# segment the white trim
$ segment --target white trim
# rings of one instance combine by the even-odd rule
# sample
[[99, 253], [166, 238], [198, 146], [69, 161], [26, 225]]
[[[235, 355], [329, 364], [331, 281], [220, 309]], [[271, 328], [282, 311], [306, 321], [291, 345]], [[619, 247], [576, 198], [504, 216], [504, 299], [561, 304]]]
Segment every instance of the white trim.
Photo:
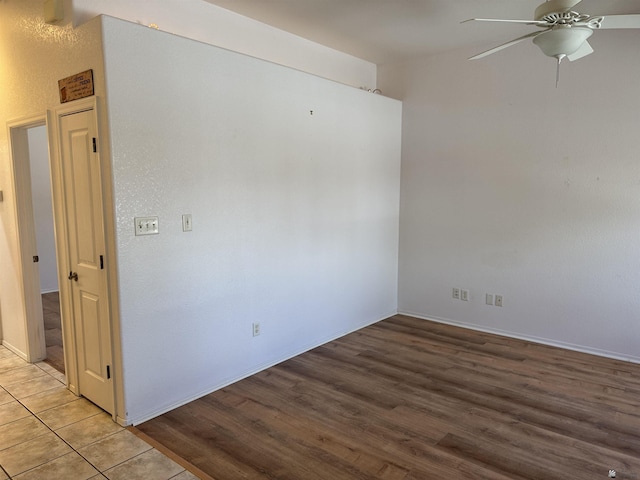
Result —
[[45, 290], [41, 290], [41, 294], [46, 294], [59, 292], [59, 288], [55, 288], [57, 289]]
[[460, 327], [471, 330], [498, 335], [540, 344], [593, 355], [612, 359], [640, 364], [640, 357], [613, 352], [574, 344], [566, 342], [557, 341], [545, 338], [528, 335], [524, 335], [504, 330], [465, 323], [443, 318], [435, 317], [426, 317], [419, 314], [405, 311], [399, 311], [398, 314], [414, 317], [423, 320]]
[[[9, 142], [10, 168], [10, 176], [13, 186], [15, 205], [14, 211], [16, 226], [18, 253], [21, 267], [19, 273], [21, 296], [24, 318], [25, 352], [21, 352], [26, 361], [33, 363], [43, 360], [46, 356], [46, 349], [38, 264], [32, 261], [31, 257], [37, 253], [31, 189], [30, 161], [27, 131], [31, 128], [47, 125], [47, 114], [24, 116], [7, 122], [7, 134]], [[11, 345], [10, 349], [16, 353], [15, 348]]]
[[25, 352], [23, 352], [11, 344], [3, 340], [2, 342], [2, 346], [3, 346], [21, 358], [26, 361], [28, 361], [27, 356]]

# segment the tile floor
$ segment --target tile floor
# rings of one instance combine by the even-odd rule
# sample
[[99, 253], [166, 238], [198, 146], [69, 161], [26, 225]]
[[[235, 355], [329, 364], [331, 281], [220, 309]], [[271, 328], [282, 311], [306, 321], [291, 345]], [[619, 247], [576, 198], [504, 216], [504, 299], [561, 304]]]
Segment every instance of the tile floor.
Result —
[[32, 480], [39, 479], [54, 480], [58, 479], [71, 480], [99, 479], [124, 480], [191, 480], [197, 477], [129, 431], [113, 422], [111, 416], [81, 397], [77, 397], [65, 388], [65, 376], [46, 363], [30, 364], [0, 345], [0, 479]]

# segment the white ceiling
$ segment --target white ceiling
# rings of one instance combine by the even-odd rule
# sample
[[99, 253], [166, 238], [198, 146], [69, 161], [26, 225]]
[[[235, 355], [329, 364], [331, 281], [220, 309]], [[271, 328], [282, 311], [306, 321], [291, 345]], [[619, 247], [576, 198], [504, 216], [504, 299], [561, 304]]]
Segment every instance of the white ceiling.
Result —
[[[464, 20], [475, 17], [494, 18], [530, 19], [541, 0], [204, 0], [211, 3], [316, 42], [378, 64], [389, 63], [417, 56], [430, 55], [459, 48], [476, 47], [479, 52], [535, 30], [535, 27], [510, 24], [492, 24], [475, 22], [459, 24]], [[640, 0], [584, 0], [573, 10], [591, 14], [615, 14], [640, 13]]]

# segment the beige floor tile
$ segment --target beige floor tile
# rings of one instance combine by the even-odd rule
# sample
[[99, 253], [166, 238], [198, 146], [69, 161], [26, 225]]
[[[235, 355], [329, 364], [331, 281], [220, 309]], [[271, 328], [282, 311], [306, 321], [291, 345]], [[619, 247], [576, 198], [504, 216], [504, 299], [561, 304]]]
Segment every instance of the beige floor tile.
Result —
[[74, 394], [65, 387], [62, 386], [37, 394], [26, 397], [21, 399], [20, 402], [32, 412], [36, 414], [55, 407], [77, 400], [79, 397]]
[[5, 472], [0, 469], [0, 480], [8, 480], [9, 478], [5, 473]]
[[171, 478], [170, 480], [199, 480], [199, 477], [190, 472], [185, 470], [185, 471]]
[[[4, 374], [14, 369], [22, 367], [29, 366], [30, 364], [24, 360], [14, 354], [0, 359], [0, 374]], [[0, 384], [5, 384], [1, 381], [0, 379]]]
[[0, 450], [6, 449], [50, 432], [48, 428], [40, 422], [37, 418], [31, 416], [10, 423], [5, 425], [0, 426]]
[[0, 405], [14, 401], [14, 399], [7, 391], [2, 388], [0, 386]]
[[38, 416], [47, 426], [53, 430], [57, 430], [63, 427], [88, 418], [103, 412], [102, 410], [84, 398], [78, 398], [72, 402], [41, 412]]
[[12, 402], [0, 405], [0, 425], [4, 425], [19, 419], [27, 417], [31, 415], [29, 411], [25, 408], [17, 401], [12, 401]]
[[34, 439], [19, 444], [13, 447], [0, 451], [0, 463], [9, 475], [14, 476], [53, 460], [72, 451], [70, 447], [52, 432], [49, 432]]
[[19, 383], [4, 386], [5, 390], [6, 390], [17, 399], [21, 399], [25, 397], [46, 391], [54, 388], [58, 388], [62, 385], [59, 381], [35, 367], [38, 371], [42, 372], [43, 376], [38, 376], [37, 378]]
[[45, 362], [40, 362], [36, 364], [38, 368], [52, 376], [58, 380], [62, 383], [66, 385], [66, 378], [65, 374], [59, 371], [55, 368], [49, 364]]
[[29, 380], [46, 375], [47, 374], [34, 365], [30, 365], [18, 358], [22, 365], [0, 373], [0, 384], [4, 387]]
[[57, 434], [77, 450], [102, 439], [124, 429], [116, 424], [108, 414], [104, 413], [100, 413], [89, 418], [56, 430]]
[[185, 470], [182, 467], [155, 449], [152, 449], [102, 473], [110, 480], [168, 480]]
[[126, 430], [124, 430], [78, 450], [78, 452], [100, 471], [104, 471], [151, 449], [151, 446], [135, 435]]
[[15, 476], [15, 480], [51, 480], [55, 479], [74, 480], [86, 480], [95, 476], [98, 472], [76, 452], [72, 452], [19, 475]]
[[49, 364], [45, 362], [39, 362], [35, 364], [35, 365], [42, 370], [47, 373], [51, 375], [53, 375], [60, 372], [54, 368], [54, 367]]
[[11, 357], [16, 356], [15, 354], [5, 347], [4, 346], [0, 346], [0, 359], [7, 358]]

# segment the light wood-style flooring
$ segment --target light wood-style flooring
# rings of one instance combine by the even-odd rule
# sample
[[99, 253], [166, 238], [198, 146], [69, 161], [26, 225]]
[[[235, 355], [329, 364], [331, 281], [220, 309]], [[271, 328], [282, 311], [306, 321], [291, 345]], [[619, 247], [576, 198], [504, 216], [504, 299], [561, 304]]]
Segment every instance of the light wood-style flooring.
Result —
[[299, 356], [138, 426], [138, 430], [218, 480], [251, 479], [326, 480], [361, 479], [410, 480], [440, 479], [543, 480], [573, 480], [608, 479], [609, 469], [616, 469], [618, 480], [640, 479], [640, 365], [617, 361], [397, 315]]

